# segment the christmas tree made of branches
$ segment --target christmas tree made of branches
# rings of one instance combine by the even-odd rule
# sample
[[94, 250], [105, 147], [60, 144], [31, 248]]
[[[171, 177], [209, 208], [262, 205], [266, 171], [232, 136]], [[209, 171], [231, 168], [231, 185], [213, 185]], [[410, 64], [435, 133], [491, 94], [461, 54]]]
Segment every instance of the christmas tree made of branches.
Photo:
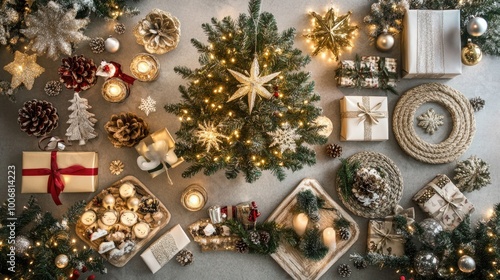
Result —
[[229, 17], [219, 20], [213, 18], [210, 24], [203, 24], [202, 27], [208, 37], [208, 45], [192, 38], [192, 43], [199, 53], [200, 68], [175, 67], [175, 71], [190, 83], [186, 86], [181, 85], [179, 89], [182, 95], [182, 102], [175, 104], [168, 104], [164, 107], [168, 112], [176, 114], [181, 122], [176, 149], [176, 153], [192, 164], [182, 175], [189, 178], [201, 171], [206, 175], [211, 175], [224, 168], [227, 179], [235, 179], [241, 171], [248, 182], [253, 182], [261, 176], [263, 170], [269, 170], [280, 180], [284, 180], [286, 168], [294, 171], [315, 163], [315, 152], [305, 144], [323, 144], [327, 139], [317, 133], [322, 127], [313, 122], [323, 111], [315, 104], [320, 100], [320, 96], [314, 92], [314, 82], [310, 81], [309, 74], [301, 71], [311, 59], [293, 46], [295, 30], [291, 28], [279, 33], [274, 15], [267, 12], [260, 12], [260, 0], [252, 0], [249, 4], [249, 15], [241, 14], [236, 21]]

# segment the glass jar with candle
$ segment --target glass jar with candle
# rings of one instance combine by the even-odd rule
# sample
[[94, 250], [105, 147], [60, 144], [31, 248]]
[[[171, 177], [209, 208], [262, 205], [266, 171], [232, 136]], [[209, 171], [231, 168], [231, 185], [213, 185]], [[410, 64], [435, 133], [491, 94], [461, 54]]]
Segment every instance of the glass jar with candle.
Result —
[[194, 184], [187, 187], [182, 194], [181, 198], [181, 202], [182, 204], [187, 210], [192, 211], [196, 211], [200, 210], [205, 206], [207, 199], [207, 194], [205, 189], [198, 185]]
[[116, 103], [117, 102], [121, 102], [127, 98], [130, 92], [128, 84], [126, 83], [122, 80], [118, 78], [108, 78], [104, 83], [102, 87], [102, 94], [105, 100]]
[[144, 53], [141, 53], [134, 57], [130, 65], [130, 70], [134, 77], [140, 81], [153, 81], [157, 79], [159, 75], [160, 64], [157, 58], [152, 55]]

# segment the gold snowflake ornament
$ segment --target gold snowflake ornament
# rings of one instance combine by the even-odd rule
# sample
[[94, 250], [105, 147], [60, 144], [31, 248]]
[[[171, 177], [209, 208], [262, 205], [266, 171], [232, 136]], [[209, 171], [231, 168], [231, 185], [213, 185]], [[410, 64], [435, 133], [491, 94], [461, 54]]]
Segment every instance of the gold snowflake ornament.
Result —
[[273, 79], [281, 73], [277, 72], [265, 76], [259, 77], [260, 72], [259, 65], [257, 58], [255, 57], [251, 65], [250, 74], [247, 73], [247, 76], [236, 71], [229, 69], [228, 70], [232, 75], [236, 79], [242, 84], [238, 85], [239, 89], [231, 96], [227, 102], [229, 102], [241, 97], [248, 95], [249, 114], [251, 114], [253, 107], [254, 107], [256, 95], [258, 95], [264, 98], [268, 99], [274, 96], [263, 86], [266, 86], [265, 82], [266, 83]]
[[217, 150], [221, 149], [220, 148], [220, 143], [222, 143], [222, 139], [227, 139], [228, 137], [218, 132], [218, 126], [215, 126], [212, 122], [208, 121], [208, 122], [204, 121], [203, 124], [198, 124], [198, 130], [194, 132], [194, 136], [198, 138], [197, 142], [204, 145], [208, 154], [213, 147]]
[[339, 58], [341, 49], [347, 47], [351, 47], [351, 41], [354, 35], [354, 31], [358, 28], [356, 25], [350, 25], [350, 18], [351, 14], [350, 10], [347, 14], [340, 16], [336, 16], [333, 8], [330, 8], [324, 16], [322, 16], [314, 12], [309, 13], [313, 18], [313, 29], [306, 34], [304, 36], [312, 41], [316, 45], [312, 55], [315, 56], [324, 49], [329, 49], [337, 61]]
[[123, 172], [124, 168], [124, 164], [122, 161], [118, 160], [113, 160], [110, 164], [109, 169], [111, 173], [111, 174], [115, 175], [119, 175]]
[[45, 69], [36, 63], [37, 54], [29, 55], [16, 51], [15, 54], [14, 61], [3, 67], [5, 68], [3, 69], [12, 74], [11, 88], [16, 88], [22, 84], [24, 84], [28, 90], [31, 90], [33, 86], [35, 78], [41, 75], [45, 70]]

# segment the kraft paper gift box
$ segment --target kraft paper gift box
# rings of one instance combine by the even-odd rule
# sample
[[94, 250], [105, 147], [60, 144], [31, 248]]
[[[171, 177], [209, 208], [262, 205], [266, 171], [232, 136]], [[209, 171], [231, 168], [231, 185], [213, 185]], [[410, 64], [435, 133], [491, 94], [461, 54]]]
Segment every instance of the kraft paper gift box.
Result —
[[381, 141], [389, 139], [389, 123], [388, 116], [387, 97], [373, 96], [344, 96], [340, 101], [341, 127], [341, 133], [340, 137], [342, 141]]
[[393, 90], [396, 86], [397, 70], [397, 63], [396, 59], [376, 56], [364, 56], [360, 58], [357, 56], [355, 60], [344, 60], [340, 62], [340, 66], [336, 71], [336, 77], [338, 86], [343, 87], [356, 88], [380, 88], [386, 90]]
[[416, 78], [451, 78], [461, 74], [462, 70], [461, 55], [460, 20], [460, 10], [407, 10], [403, 20], [402, 47], [402, 62], [403, 78], [407, 79]]
[[166, 171], [166, 169], [176, 167], [184, 161], [183, 157], [178, 158], [174, 152], [175, 146], [175, 142], [168, 130], [164, 128], [153, 133], [138, 143], [135, 147], [140, 156], [137, 158], [137, 163], [141, 170], [147, 171], [153, 178]]
[[61, 192], [93, 192], [97, 189], [98, 175], [98, 154], [95, 152], [59, 152], [54, 151], [50, 152], [23, 152], [22, 189], [21, 193], [50, 193], [56, 204], [60, 205], [61, 203], [58, 197]]
[[368, 238], [367, 242], [368, 246], [368, 252], [378, 253], [384, 255], [404, 256], [404, 243], [405, 241], [402, 235], [396, 233], [392, 220], [370, 220], [368, 226]]
[[157, 240], [148, 248], [140, 256], [154, 274], [159, 270], [182, 249], [189, 244], [190, 240], [182, 228], [178, 223], [176, 226], [175, 226]]
[[423, 188], [418, 192], [417, 192], [413, 198], [422, 209], [422, 210], [441, 223], [441, 224], [445, 230], [453, 230], [464, 220], [467, 215], [474, 211], [474, 207], [460, 191], [445, 174], [439, 174]]

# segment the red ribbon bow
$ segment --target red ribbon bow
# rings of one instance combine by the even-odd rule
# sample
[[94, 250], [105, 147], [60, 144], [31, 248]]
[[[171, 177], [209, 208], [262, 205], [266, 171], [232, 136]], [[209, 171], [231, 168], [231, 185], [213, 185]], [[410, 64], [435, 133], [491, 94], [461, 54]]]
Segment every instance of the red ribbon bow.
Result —
[[[133, 85], [133, 84], [135, 80], [136, 79], [126, 74], [121, 71], [121, 66], [119, 63], [112, 61], [108, 63], [112, 64], [115, 68], [116, 69], [115, 73], [110, 77], [117, 77], [121, 79], [127, 83], [131, 85]], [[108, 73], [110, 72], [110, 69], [108, 65], [107, 65], [103, 67], [103, 70]]]
[[57, 206], [62, 204], [59, 198], [59, 194], [64, 190], [65, 185], [61, 175], [82, 175], [93, 176], [98, 174], [98, 168], [86, 168], [80, 165], [73, 165], [66, 168], [59, 168], [57, 164], [57, 151], [52, 151], [51, 154], [51, 163], [50, 161], [51, 169], [45, 168], [22, 169], [22, 176], [40, 176], [49, 175], [47, 186], [47, 192], [51, 193], [51, 195]]

